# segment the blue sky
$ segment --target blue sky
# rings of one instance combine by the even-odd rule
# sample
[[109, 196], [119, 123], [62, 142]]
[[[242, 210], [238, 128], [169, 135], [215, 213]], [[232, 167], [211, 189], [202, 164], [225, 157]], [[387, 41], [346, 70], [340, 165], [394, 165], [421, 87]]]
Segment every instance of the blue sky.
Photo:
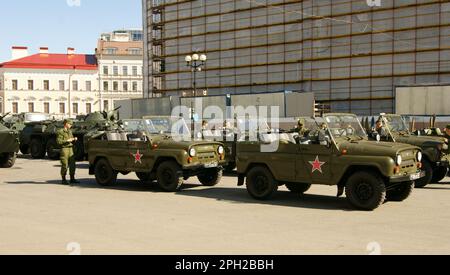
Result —
[[[99, 35], [103, 32], [108, 32], [112, 30], [126, 28], [142, 28], [141, 0], [14, 0], [3, 0], [1, 4], [0, 27], [0, 62], [8, 61], [11, 57], [11, 46], [29, 46], [29, 53], [36, 53], [40, 46], [48, 46], [51, 53], [65, 53], [67, 47], [74, 47], [78, 53], [94, 53]], [[79, 1], [80, 5], [76, 6]]]

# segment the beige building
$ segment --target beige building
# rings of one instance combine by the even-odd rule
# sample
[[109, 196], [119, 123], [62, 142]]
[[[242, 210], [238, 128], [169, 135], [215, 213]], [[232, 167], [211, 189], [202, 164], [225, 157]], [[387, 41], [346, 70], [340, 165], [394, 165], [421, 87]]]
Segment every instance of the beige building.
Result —
[[239, 0], [196, 0], [192, 1], [162, 0], [143, 0], [144, 7], [145, 65], [145, 88], [150, 90], [150, 96], [191, 94], [194, 77], [185, 62], [185, 56], [195, 52], [207, 54], [208, 60], [204, 71], [196, 74], [198, 90], [207, 90], [209, 95], [295, 91], [313, 92], [319, 102], [331, 105], [332, 111], [351, 112], [363, 114], [395, 111], [395, 86], [436, 83], [450, 83], [450, 2], [437, 0], [385, 0], [377, 1], [355, 0]]

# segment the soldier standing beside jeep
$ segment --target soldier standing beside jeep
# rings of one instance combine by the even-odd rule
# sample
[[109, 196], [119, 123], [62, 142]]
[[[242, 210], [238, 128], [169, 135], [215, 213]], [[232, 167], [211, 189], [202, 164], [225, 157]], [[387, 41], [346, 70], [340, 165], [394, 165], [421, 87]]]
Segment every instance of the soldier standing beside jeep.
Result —
[[73, 124], [72, 120], [68, 119], [64, 121], [64, 128], [57, 131], [57, 143], [61, 148], [60, 158], [61, 164], [61, 170], [62, 184], [67, 185], [68, 183], [66, 179], [67, 171], [70, 170], [70, 183], [73, 184], [79, 183], [75, 178], [76, 165], [75, 158], [73, 150], [73, 143], [77, 141], [77, 138], [73, 136], [71, 129]]

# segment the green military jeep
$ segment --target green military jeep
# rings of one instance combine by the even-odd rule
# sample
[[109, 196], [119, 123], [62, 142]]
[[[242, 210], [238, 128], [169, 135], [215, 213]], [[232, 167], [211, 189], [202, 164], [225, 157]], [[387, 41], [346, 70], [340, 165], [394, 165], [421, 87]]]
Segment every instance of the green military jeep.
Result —
[[436, 183], [442, 180], [447, 174], [450, 163], [450, 159], [448, 139], [443, 137], [423, 136], [412, 135], [403, 118], [399, 115], [389, 114], [381, 114], [379, 118], [382, 122], [383, 132], [381, 136], [381, 140], [386, 141], [404, 143], [420, 147], [423, 152], [422, 169], [426, 172], [426, 176], [416, 181], [416, 188], [422, 188], [431, 183]]
[[[409, 145], [368, 141], [367, 135], [356, 116], [347, 114], [329, 114], [322, 118], [305, 118], [306, 126], [311, 131], [304, 137], [296, 133], [270, 134], [261, 134], [260, 141], [242, 142], [237, 145], [237, 168], [239, 179], [239, 186], [244, 185], [245, 179], [249, 194], [256, 199], [268, 199], [276, 192], [279, 186], [284, 185], [291, 191], [300, 194], [309, 190], [312, 184], [333, 185], [338, 186], [338, 196], [343, 195], [344, 191], [349, 202], [356, 208], [364, 210], [373, 210], [379, 207], [385, 200], [402, 201], [409, 197], [414, 187], [414, 181], [424, 176], [420, 170], [422, 155], [420, 148]], [[264, 152], [267, 148], [262, 146], [270, 146], [273, 152]]]
[[129, 120], [123, 120], [123, 128], [113, 131], [98, 132], [89, 139], [87, 148], [90, 167], [89, 173], [96, 176], [97, 183], [104, 186], [115, 184], [118, 173], [127, 174], [134, 171], [141, 181], [150, 181], [157, 180], [159, 188], [168, 192], [175, 192], [189, 177], [196, 176], [204, 186], [213, 186], [219, 183], [222, 177], [222, 166], [225, 162], [225, 155], [224, 148], [221, 143], [213, 142], [193, 142], [190, 138], [189, 130], [184, 120], [178, 118], [164, 117], [159, 117], [155, 119]]

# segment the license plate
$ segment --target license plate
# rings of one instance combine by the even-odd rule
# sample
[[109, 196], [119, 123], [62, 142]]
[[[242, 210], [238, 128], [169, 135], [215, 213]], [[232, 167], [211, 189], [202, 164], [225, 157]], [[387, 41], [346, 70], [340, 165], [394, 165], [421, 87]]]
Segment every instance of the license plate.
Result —
[[410, 176], [411, 181], [412, 180], [416, 180], [422, 178], [424, 175], [425, 177], [424, 172], [421, 173], [417, 173]]
[[219, 165], [218, 164], [217, 162], [212, 162], [214, 163], [209, 163], [204, 165], [205, 168], [215, 168]]

